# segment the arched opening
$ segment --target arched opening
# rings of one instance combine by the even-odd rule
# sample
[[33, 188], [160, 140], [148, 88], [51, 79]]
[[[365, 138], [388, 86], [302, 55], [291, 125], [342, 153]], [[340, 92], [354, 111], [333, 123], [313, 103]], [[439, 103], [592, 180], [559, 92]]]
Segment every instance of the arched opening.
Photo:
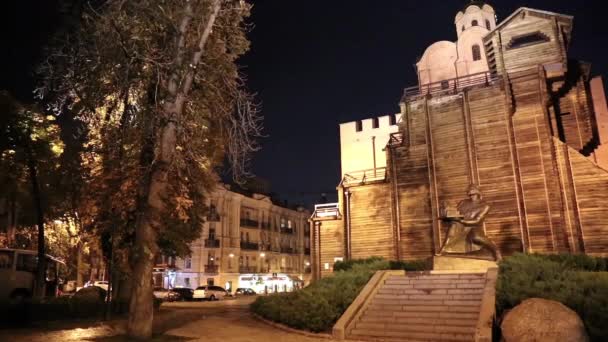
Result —
[[472, 26], [478, 26], [478, 21], [477, 20], [473, 20], [472, 22]]
[[472, 52], [473, 60], [476, 61], [481, 60], [481, 55], [480, 46], [476, 44], [472, 46]]
[[486, 19], [485, 21], [486, 27], [488, 30], [491, 30], [491, 25], [490, 21]]

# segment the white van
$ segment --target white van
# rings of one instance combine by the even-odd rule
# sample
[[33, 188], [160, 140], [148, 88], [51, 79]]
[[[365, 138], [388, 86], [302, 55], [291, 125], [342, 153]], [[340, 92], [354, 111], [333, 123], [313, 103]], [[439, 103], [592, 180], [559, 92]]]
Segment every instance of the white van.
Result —
[[195, 289], [193, 293], [193, 299], [196, 300], [208, 299], [209, 300], [218, 300], [223, 298], [227, 295], [227, 291], [223, 288], [219, 286], [207, 285], [204, 286], [200, 286]]
[[[16, 249], [0, 248], [0, 301], [9, 300], [21, 300], [32, 296], [37, 269], [38, 257], [37, 251]], [[58, 268], [65, 263], [48, 255], [46, 257], [46, 296], [56, 296], [58, 292]]]

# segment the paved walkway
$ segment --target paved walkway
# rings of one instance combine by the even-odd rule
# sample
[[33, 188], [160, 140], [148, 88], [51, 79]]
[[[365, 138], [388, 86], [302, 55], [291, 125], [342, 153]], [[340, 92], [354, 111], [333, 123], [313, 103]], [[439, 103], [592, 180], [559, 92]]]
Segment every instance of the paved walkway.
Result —
[[[259, 321], [252, 316], [248, 308], [253, 298], [244, 298], [236, 300], [229, 300], [214, 302], [175, 303], [164, 304], [161, 313], [155, 317], [154, 328], [156, 335], [153, 341], [163, 342], [168, 341], [244, 342], [254, 341], [269, 342], [298, 342], [331, 341], [327, 339], [310, 337], [281, 330]], [[111, 323], [68, 324], [61, 327], [33, 329], [0, 330], [0, 341], [64, 342], [83, 341], [116, 342], [129, 341], [124, 335], [125, 331], [124, 320]]]

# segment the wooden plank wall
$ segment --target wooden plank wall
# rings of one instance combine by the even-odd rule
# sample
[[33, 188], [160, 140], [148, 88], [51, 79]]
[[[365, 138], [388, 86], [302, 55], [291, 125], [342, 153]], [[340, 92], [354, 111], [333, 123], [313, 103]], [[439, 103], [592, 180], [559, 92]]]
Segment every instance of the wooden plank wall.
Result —
[[475, 148], [477, 182], [481, 189], [485, 200], [492, 206], [485, 222], [486, 233], [505, 255], [523, 251], [524, 231], [525, 226], [524, 219], [520, 219], [516, 178], [517, 167], [515, 157], [512, 153], [510, 138], [511, 133], [507, 120], [511, 117], [506, 107], [504, 89], [502, 85], [472, 89], [466, 95], [470, 109], [471, 133], [471, 139]]
[[[438, 97], [428, 100], [428, 112], [430, 131], [430, 145], [432, 150], [430, 155], [433, 159], [430, 172], [431, 181], [435, 183], [435, 192], [432, 205], [438, 210], [439, 204], [443, 201], [454, 208], [465, 196], [467, 187], [473, 180], [471, 172], [474, 168], [475, 158], [469, 151], [468, 128], [464, 122], [468, 123], [468, 113], [464, 113], [466, 108], [462, 94], [459, 95]], [[436, 244], [439, 248], [444, 240], [447, 227], [438, 220], [437, 223], [441, 225]]]
[[406, 260], [430, 258], [434, 252], [432, 229], [432, 221], [430, 201], [430, 188], [429, 181], [426, 136], [426, 117], [424, 100], [407, 103], [407, 112], [403, 116], [408, 128], [404, 136], [406, 143], [402, 146], [396, 147], [393, 152], [397, 169], [397, 177], [392, 181], [396, 182], [400, 223], [400, 232], [401, 239], [399, 245], [401, 258]]
[[[600, 256], [608, 256], [608, 221], [605, 214], [608, 213], [608, 172], [594, 163], [588, 160], [587, 158], [570, 147], [567, 147], [567, 159], [563, 158], [562, 162], [569, 160], [569, 165], [564, 166], [570, 167], [573, 180], [574, 180], [574, 192], [576, 204], [580, 221], [581, 236], [583, 241], [584, 252], [588, 254]], [[563, 145], [559, 140], [556, 145]]]
[[537, 70], [532, 70], [528, 72], [510, 75], [516, 111], [512, 118], [519, 163], [519, 167], [522, 183], [529, 240], [528, 252], [554, 252], [564, 249], [562, 206], [559, 190], [557, 170], [554, 163], [552, 145], [552, 138], [550, 128], [542, 106], [540, 80]]
[[[340, 257], [345, 258], [343, 220], [322, 220], [320, 228], [320, 258], [319, 262], [321, 277], [324, 277], [331, 274], [333, 271], [334, 258]], [[329, 266], [329, 269], [325, 269], [326, 262]]]
[[[516, 72], [530, 68], [532, 66], [541, 65], [547, 63], [565, 63], [563, 55], [563, 47], [559, 35], [556, 35], [553, 19], [540, 17], [531, 14], [527, 14], [523, 18], [520, 16], [514, 19], [500, 30], [503, 47], [502, 49], [505, 67], [509, 72]], [[550, 38], [550, 41], [511, 49], [506, 49], [509, 42], [515, 37], [534, 32], [539, 31]]]
[[351, 219], [350, 217], [351, 230], [350, 239], [351, 253], [350, 258], [355, 259], [366, 258], [372, 256], [378, 256], [390, 260], [396, 259], [393, 237], [391, 203], [390, 195], [391, 195], [390, 183], [378, 183], [349, 187], [348, 189], [351, 193], [350, 197]]

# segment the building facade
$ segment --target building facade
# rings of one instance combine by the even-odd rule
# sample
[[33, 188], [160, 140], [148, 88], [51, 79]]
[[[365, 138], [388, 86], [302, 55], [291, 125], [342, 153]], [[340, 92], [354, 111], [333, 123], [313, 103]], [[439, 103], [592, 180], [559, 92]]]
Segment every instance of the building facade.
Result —
[[[429, 47], [418, 64], [419, 84], [405, 90], [399, 105], [401, 109], [395, 131], [382, 141], [386, 166], [363, 171], [351, 170], [344, 172], [344, 165], [369, 165], [366, 153], [342, 154], [343, 176], [338, 188], [339, 203], [317, 206], [311, 218], [313, 274], [317, 278], [331, 273], [335, 260], [376, 256], [401, 260], [429, 258], [438, 253], [448, 227], [437, 217], [444, 204], [453, 206], [465, 197], [468, 184], [478, 185], [491, 209], [484, 223], [485, 234], [493, 240], [504, 255], [520, 252], [558, 253], [569, 252], [608, 256], [608, 222], [602, 218], [608, 210], [608, 179], [606, 147], [602, 143], [608, 141], [606, 100], [601, 79], [591, 77], [590, 64], [567, 58], [572, 37], [573, 17], [536, 9], [520, 8], [500, 23], [496, 23], [493, 7], [481, 1], [473, 1], [455, 16], [458, 42], [438, 42]], [[347, 158], [367, 158], [363, 161], [343, 160]]]
[[[201, 237], [191, 244], [191, 256], [182, 259], [158, 256], [154, 276], [155, 286], [162, 286], [166, 288], [181, 287], [195, 288], [202, 285], [212, 285], [221, 286], [228, 290], [234, 290], [239, 287], [254, 287], [259, 291], [285, 291], [310, 280], [310, 237], [307, 220], [311, 213], [301, 208], [295, 210], [274, 204], [268, 196], [257, 194], [248, 195], [230, 190], [227, 186], [221, 186], [209, 196], [209, 214], [206, 221], [201, 228]], [[251, 283], [255, 279], [255, 286]]]

